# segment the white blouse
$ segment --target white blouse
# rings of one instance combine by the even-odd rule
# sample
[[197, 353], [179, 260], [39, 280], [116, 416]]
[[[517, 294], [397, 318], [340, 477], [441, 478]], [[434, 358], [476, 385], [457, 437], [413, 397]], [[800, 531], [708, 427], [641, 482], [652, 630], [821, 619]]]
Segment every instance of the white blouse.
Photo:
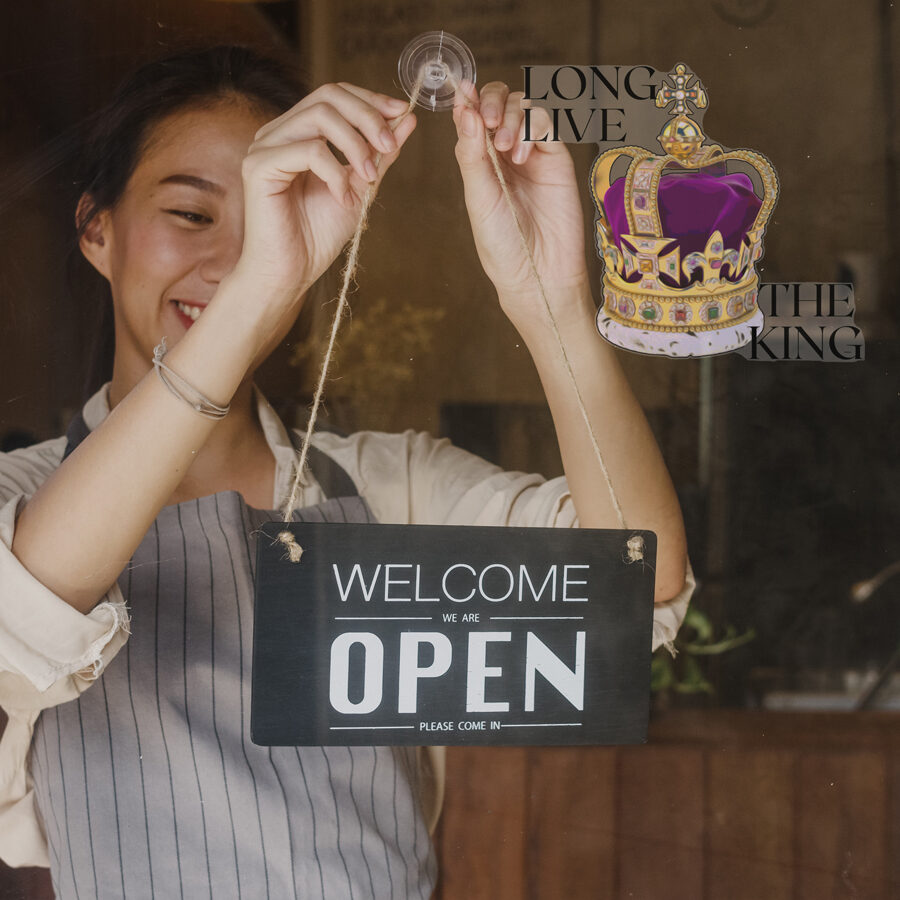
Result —
[[[48, 850], [26, 763], [35, 721], [41, 710], [74, 699], [92, 684], [128, 639], [129, 615], [117, 583], [88, 615], [83, 615], [36, 580], [11, 552], [17, 512], [60, 464], [67, 443], [64, 436], [0, 456], [0, 705], [10, 718], [0, 741], [0, 856], [9, 866], [49, 866]], [[577, 516], [564, 476], [547, 481], [541, 475], [507, 472], [445, 440], [409, 430], [403, 433], [359, 432], [346, 437], [324, 432], [315, 433], [313, 443], [346, 470], [379, 522], [386, 524], [449, 524], [558, 527], [577, 527]], [[280, 508], [289, 493], [296, 455], [283, 425], [267, 401], [257, 391], [258, 417], [277, 463], [272, 508]], [[684, 587], [674, 599], [654, 607], [653, 650], [675, 639], [696, 583], [688, 562]], [[439, 748], [431, 748], [426, 760], [434, 786], [429, 820], [435, 822], [443, 792], [443, 759]], [[89, 400], [82, 411], [87, 425], [93, 431], [109, 413], [107, 384]], [[304, 488], [296, 506], [314, 505], [325, 499], [317, 483]]]

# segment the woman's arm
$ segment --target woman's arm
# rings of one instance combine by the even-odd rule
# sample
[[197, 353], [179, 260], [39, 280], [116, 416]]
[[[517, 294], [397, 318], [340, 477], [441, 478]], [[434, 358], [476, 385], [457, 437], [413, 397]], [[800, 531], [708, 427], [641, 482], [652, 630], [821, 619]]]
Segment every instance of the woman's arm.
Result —
[[[683, 522], [675, 491], [651, 431], [610, 346], [597, 334], [586, 266], [582, 211], [572, 158], [563, 143], [524, 143], [521, 93], [510, 94], [505, 84], [494, 82], [483, 87], [480, 98], [469, 85], [459, 95], [454, 114], [459, 136], [456, 152], [464, 183], [465, 195], [479, 257], [496, 288], [501, 305], [527, 345], [538, 370], [554, 420], [567, 479], [582, 526], [617, 528], [619, 521], [543, 299], [485, 147], [485, 128], [497, 128], [493, 138], [527, 241], [543, 283], [575, 379], [628, 527], [654, 530], [658, 538], [655, 600], [662, 603], [676, 596], [685, 582], [686, 546]], [[549, 119], [543, 110], [532, 110], [536, 134]]]
[[[11, 550], [27, 570], [50, 591], [87, 614], [117, 578], [158, 513], [173, 492], [217, 423], [200, 415], [171, 394], [151, 370], [53, 474], [24, 507], [17, 521]], [[246, 285], [237, 279], [223, 282], [206, 311], [166, 357], [167, 364], [216, 403], [229, 402], [260, 346], [261, 323], [249, 308]]]
[[[686, 541], [680, 507], [668, 471], [645, 417], [610, 346], [597, 333], [594, 324], [595, 308], [587, 286], [568, 297], [569, 316], [557, 317], [560, 333], [610, 478], [628, 527], [653, 530], [658, 538], [655, 589], [655, 602], [669, 601], [679, 593], [685, 580]], [[620, 526], [585, 423], [549, 324], [528, 323], [517, 326], [535, 362], [552, 414], [569, 487], [582, 527], [615, 528]]]
[[[221, 281], [209, 306], [166, 357], [166, 364], [218, 405], [228, 403], [241, 383], [295, 318], [308, 286], [328, 267], [346, 242], [359, 215], [360, 199], [371, 181], [383, 176], [416, 123], [410, 115], [391, 136], [385, 119], [405, 110], [404, 102], [348, 85], [325, 85], [259, 132], [243, 163], [243, 245], [237, 267]], [[111, 586], [217, 425], [171, 395], [146, 360], [148, 372], [32, 498], [18, 517], [12, 548], [16, 557], [44, 586], [82, 612], [88, 612]], [[378, 153], [383, 153], [380, 171], [374, 178], [366, 165]], [[350, 161], [345, 165], [329, 150], [329, 142]], [[229, 459], [221, 461], [222, 477], [227, 479]]]

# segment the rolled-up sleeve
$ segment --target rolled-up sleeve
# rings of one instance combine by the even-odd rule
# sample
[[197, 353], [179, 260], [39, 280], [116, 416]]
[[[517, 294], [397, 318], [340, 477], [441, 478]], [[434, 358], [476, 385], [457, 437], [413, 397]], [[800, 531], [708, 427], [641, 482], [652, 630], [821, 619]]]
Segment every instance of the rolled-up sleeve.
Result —
[[652, 648], [655, 652], [660, 646], [666, 646], [670, 653], [675, 654], [672, 644], [685, 617], [691, 598], [696, 587], [696, 582], [689, 558], [685, 559], [686, 572], [684, 585], [677, 595], [671, 599], [654, 605]]
[[61, 462], [66, 439], [56, 439], [8, 454], [0, 454], [0, 705], [9, 717], [0, 740], [0, 855], [9, 866], [49, 866], [48, 850], [27, 763], [34, 725], [41, 710], [73, 700], [93, 683], [125, 643], [129, 633], [129, 616], [119, 587], [115, 585], [88, 615], [80, 613], [34, 578], [11, 551], [17, 518], [25, 504]]
[[50, 691], [51, 686], [65, 679], [64, 695], [77, 694], [92, 682], [127, 639], [129, 623], [128, 612], [119, 586], [114, 584], [101, 602], [86, 616], [49, 590], [29, 572], [11, 551], [17, 518], [30, 495], [39, 485], [23, 485], [30, 493], [0, 491], [0, 705], [8, 709], [38, 709], [53, 704], [52, 697], [59, 691]]

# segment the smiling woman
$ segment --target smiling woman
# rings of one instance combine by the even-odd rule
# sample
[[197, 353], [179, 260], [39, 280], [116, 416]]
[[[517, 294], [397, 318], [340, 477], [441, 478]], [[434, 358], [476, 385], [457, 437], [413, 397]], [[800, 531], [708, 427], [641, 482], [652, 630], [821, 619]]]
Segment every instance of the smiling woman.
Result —
[[[63, 437], [0, 458], [0, 702], [10, 715], [0, 754], [0, 854], [10, 865], [49, 865], [57, 897], [428, 896], [436, 883], [435, 858], [427, 830], [434, 825], [440, 772], [406, 747], [261, 748], [248, 740], [255, 524], [273, 516], [290, 489], [299, 434], [288, 432], [252, 383], [255, 371], [293, 324], [313, 284], [339, 254], [359, 217], [362, 198], [396, 160], [416, 124], [404, 101], [346, 83], [323, 85], [304, 97], [276, 64], [242, 48], [222, 47], [167, 58], [141, 68], [119, 90], [87, 143], [84, 190], [76, 216], [81, 252], [108, 283], [116, 321], [113, 378], [89, 400]], [[614, 356], [593, 334], [579, 196], [566, 147], [523, 143], [521, 97], [494, 81], [456, 106], [457, 154], [477, 250], [501, 305], [533, 355], [554, 417], [567, 477], [551, 480], [505, 471], [427, 434], [316, 434], [295, 519], [393, 523], [613, 527], [617, 519], [530, 277], [528, 255], [537, 263], [593, 420], [626, 517], [658, 536], [653, 646], [674, 638], [693, 587], [678, 504], [662, 459]], [[483, 149], [489, 128], [532, 244], [526, 254]]]
[[80, 241], [83, 254], [110, 283], [115, 314], [116, 351], [111, 393], [112, 406], [122, 399], [146, 373], [146, 363], [161, 335], [167, 335], [170, 346], [175, 345], [208, 305], [223, 278], [233, 270], [241, 254], [243, 238], [243, 189], [240, 166], [256, 132], [270, 118], [237, 96], [172, 112], [154, 128], [150, 143], [136, 165], [121, 196], [112, 207], [98, 211], [83, 228]]

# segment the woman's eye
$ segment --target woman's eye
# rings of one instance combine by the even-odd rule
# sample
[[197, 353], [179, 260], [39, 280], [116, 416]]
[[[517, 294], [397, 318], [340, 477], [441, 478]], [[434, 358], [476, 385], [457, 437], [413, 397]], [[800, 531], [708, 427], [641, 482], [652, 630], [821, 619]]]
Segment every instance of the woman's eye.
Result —
[[211, 218], [203, 214], [187, 210], [167, 209], [165, 212], [183, 219], [193, 224], [207, 224], [212, 222]]

